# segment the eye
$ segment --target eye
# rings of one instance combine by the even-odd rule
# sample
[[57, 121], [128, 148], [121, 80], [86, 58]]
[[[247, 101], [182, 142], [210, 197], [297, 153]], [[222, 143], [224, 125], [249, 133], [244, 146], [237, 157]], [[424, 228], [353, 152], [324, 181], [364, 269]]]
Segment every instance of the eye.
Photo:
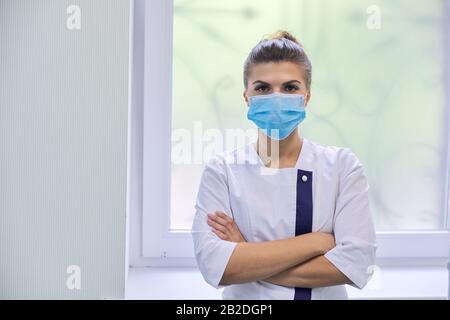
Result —
[[300, 89], [298, 86], [291, 84], [285, 86], [285, 91], [290, 92], [294, 92]]
[[259, 85], [255, 87], [255, 91], [262, 93], [266, 92], [271, 89], [270, 88], [268, 85], [261, 84], [263, 85]]

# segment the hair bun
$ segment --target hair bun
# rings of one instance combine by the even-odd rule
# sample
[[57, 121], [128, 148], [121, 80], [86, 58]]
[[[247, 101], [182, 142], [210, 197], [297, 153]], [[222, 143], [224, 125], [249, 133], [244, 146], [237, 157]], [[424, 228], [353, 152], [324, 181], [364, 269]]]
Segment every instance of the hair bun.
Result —
[[273, 34], [268, 36], [267, 40], [285, 39], [287, 39], [297, 44], [301, 47], [303, 47], [299, 41], [289, 32], [288, 31], [280, 30]]
[[244, 70], [243, 75], [244, 85], [247, 90], [248, 86], [248, 80], [251, 69], [256, 65], [265, 63], [280, 62], [292, 62], [303, 68], [306, 85], [306, 89], [309, 91], [311, 87], [312, 73], [312, 65], [303, 47], [293, 35], [286, 31], [279, 31], [273, 34], [267, 34], [263, 36], [263, 39], [258, 42], [256, 46], [252, 48], [244, 63]]

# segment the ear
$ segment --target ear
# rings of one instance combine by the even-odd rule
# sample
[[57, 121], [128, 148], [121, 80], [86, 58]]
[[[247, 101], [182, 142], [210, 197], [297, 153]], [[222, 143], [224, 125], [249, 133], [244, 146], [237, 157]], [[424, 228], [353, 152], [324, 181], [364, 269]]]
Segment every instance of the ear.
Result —
[[243, 96], [245, 101], [247, 105], [248, 107], [249, 105], [249, 101], [248, 96], [246, 92], [246, 89], [243, 93]]
[[305, 106], [306, 108], [310, 100], [311, 96], [311, 91], [308, 91], [305, 98]]

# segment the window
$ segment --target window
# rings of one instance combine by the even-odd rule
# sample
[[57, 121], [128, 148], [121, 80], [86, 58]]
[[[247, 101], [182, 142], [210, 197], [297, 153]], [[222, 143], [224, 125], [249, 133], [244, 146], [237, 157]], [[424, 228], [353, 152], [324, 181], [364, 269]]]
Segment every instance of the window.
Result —
[[[146, 88], [144, 127], [144, 211], [143, 238], [144, 256], [193, 257], [188, 233], [194, 212], [193, 206], [203, 165], [214, 149], [210, 145], [216, 134], [205, 134], [209, 129], [218, 130], [226, 138], [225, 131], [239, 128], [251, 134], [252, 126], [246, 119], [246, 106], [243, 101], [242, 66], [249, 51], [263, 35], [281, 29], [292, 31], [305, 46], [313, 65], [312, 97], [307, 121], [302, 124], [302, 135], [322, 144], [349, 147], [356, 153], [364, 165], [371, 185], [371, 204], [379, 236], [382, 255], [395, 257], [399, 253], [387, 246], [402, 239], [443, 242], [448, 238], [449, 166], [450, 74], [448, 58], [450, 54], [449, 27], [449, 0], [419, 1], [342, 1], [334, 3], [310, 0], [257, 1], [237, 0], [223, 2], [175, 0], [171, 1], [153, 1], [146, 8], [146, 29], [152, 36], [146, 35]], [[193, 147], [180, 157], [179, 149], [174, 157], [172, 148], [178, 148], [183, 138], [190, 139]], [[436, 247], [436, 256], [448, 254], [448, 244]], [[223, 141], [223, 149], [248, 142], [246, 141]], [[423, 256], [415, 249], [403, 254], [410, 256]], [[378, 16], [380, 24], [371, 24]]]

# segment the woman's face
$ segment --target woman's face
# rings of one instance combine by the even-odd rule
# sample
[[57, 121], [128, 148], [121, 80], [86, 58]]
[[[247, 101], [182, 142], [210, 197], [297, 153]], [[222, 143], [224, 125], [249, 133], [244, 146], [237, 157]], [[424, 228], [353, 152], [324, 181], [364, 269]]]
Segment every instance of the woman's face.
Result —
[[248, 106], [250, 96], [270, 94], [272, 93], [301, 94], [305, 96], [305, 108], [310, 100], [310, 93], [306, 87], [306, 81], [303, 68], [297, 64], [292, 62], [283, 61], [278, 63], [274, 62], [258, 64], [251, 67], [248, 79], [248, 86], [244, 93], [244, 98]]

